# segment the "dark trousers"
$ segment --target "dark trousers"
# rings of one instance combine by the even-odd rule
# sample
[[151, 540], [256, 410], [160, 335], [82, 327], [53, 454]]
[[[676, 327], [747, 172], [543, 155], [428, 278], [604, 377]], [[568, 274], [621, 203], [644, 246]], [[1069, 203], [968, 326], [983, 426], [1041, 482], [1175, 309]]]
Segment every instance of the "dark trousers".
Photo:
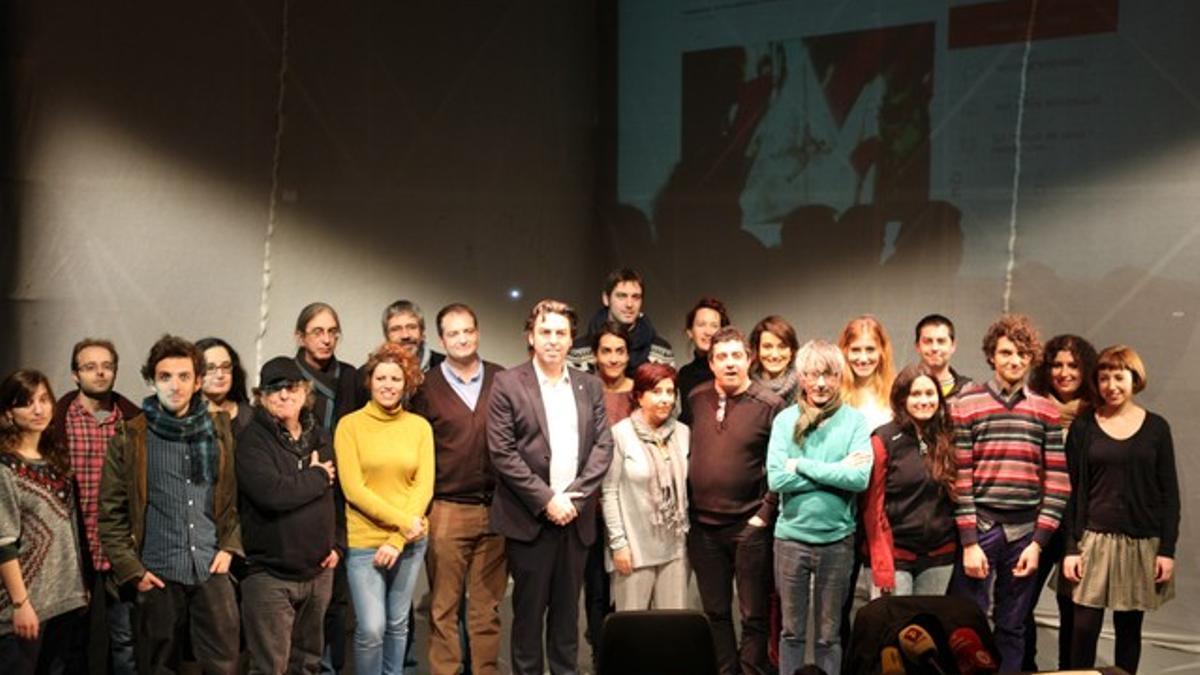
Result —
[[[1103, 621], [1104, 609], [1076, 605], [1072, 603], [1074, 610], [1074, 619], [1070, 668], [1094, 668], [1097, 644]], [[1114, 665], [1133, 675], [1137, 672], [1140, 659], [1142, 626], [1144, 615], [1144, 611], [1113, 611], [1113, 621], [1115, 634], [1114, 657]]]
[[[1039, 560], [1036, 583], [1030, 600], [1024, 628], [1025, 651], [1022, 669], [1032, 671], [1039, 670], [1037, 663], [1037, 628], [1035, 612], [1039, 597], [1054, 566], [1062, 561], [1064, 550], [1064, 537], [1060, 529], [1043, 550]], [[1060, 624], [1058, 634], [1058, 670], [1069, 670], [1071, 644], [1074, 616], [1074, 605], [1069, 595], [1056, 594], [1056, 600], [1059, 612]]]
[[587, 626], [586, 636], [593, 650], [593, 664], [598, 664], [601, 637], [604, 621], [608, 614], [612, 612], [611, 585], [611, 578], [605, 566], [605, 555], [607, 544], [602, 514], [596, 528], [597, 535], [596, 540], [588, 550], [584, 573], [584, 597]]
[[579, 538], [574, 523], [564, 528], [545, 523], [538, 536], [529, 542], [507, 539], [507, 557], [514, 584], [512, 597], [513, 615], [511, 642], [512, 674], [517, 675], [543, 675], [543, 625], [550, 672], [554, 675], [573, 674], [577, 672], [578, 650], [578, 606], [587, 548]]
[[1024, 653], [1025, 619], [1036, 582], [1036, 576], [1016, 577], [1012, 572], [1022, 552], [1032, 540], [1032, 533], [1010, 541], [1005, 538], [1002, 525], [996, 525], [987, 531], [979, 533], [978, 542], [987, 558], [989, 575], [983, 579], [967, 578], [962, 565], [961, 551], [956, 562], [950, 586], [951, 594], [971, 599], [986, 613], [989, 606], [989, 588], [994, 599], [991, 603], [996, 646], [1001, 658], [1000, 672], [1020, 671]]
[[344, 558], [338, 564], [334, 571], [331, 595], [324, 619], [324, 647], [320, 672], [330, 674], [340, 672], [344, 669], [347, 638], [347, 618], [350, 614], [349, 587]]
[[252, 574], [242, 581], [242, 614], [247, 650], [250, 655], [249, 673], [253, 675], [260, 673], [319, 673], [323, 644], [323, 624], [332, 589], [333, 571], [326, 569], [310, 580], [294, 581], [277, 578], [266, 572]]
[[[759, 675], [769, 671], [767, 643], [768, 620], [773, 573], [772, 557], [773, 535], [770, 527], [755, 527], [745, 522], [722, 526], [711, 526], [692, 522], [688, 537], [688, 557], [695, 574], [703, 608], [712, 628], [719, 668], [722, 675]], [[740, 648], [735, 637], [732, 615], [733, 588], [736, 583], [742, 634]]]
[[30, 675], [46, 673], [53, 675], [82, 675], [88, 672], [84, 650], [86, 631], [83, 611], [72, 610], [40, 622], [38, 637], [32, 640], [25, 640], [12, 633], [0, 637], [0, 670], [7, 675]]
[[187, 585], [166, 581], [164, 588], [155, 588], [139, 594], [136, 601], [135, 620], [137, 635], [135, 643], [139, 672], [145, 675], [155, 675], [178, 672], [184, 646], [190, 638], [193, 654], [203, 673], [211, 675], [231, 675], [237, 671], [239, 650], [239, 614], [231, 577], [227, 574], [214, 574], [201, 584]]
[[86, 619], [87, 629], [87, 656], [89, 672], [93, 674], [132, 675], [136, 674], [132, 619], [133, 601], [119, 596], [115, 591], [115, 584], [111, 580], [111, 572], [95, 573], [90, 605]]

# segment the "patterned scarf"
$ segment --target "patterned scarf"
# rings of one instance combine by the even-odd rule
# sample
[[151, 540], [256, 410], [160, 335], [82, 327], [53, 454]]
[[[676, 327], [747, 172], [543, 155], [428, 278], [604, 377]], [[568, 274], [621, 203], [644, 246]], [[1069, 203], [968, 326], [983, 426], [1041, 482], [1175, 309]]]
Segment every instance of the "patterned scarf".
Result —
[[666, 529], [672, 536], [681, 537], [688, 531], [686, 493], [686, 473], [684, 460], [678, 444], [671, 441], [677, 423], [672, 416], [656, 429], [646, 423], [643, 413], [640, 409], [632, 413], [629, 418], [638, 437], [642, 441], [644, 450], [651, 466], [650, 495], [653, 508], [651, 524]]
[[142, 402], [142, 411], [146, 417], [148, 429], [159, 437], [172, 442], [186, 443], [190, 449], [190, 478], [202, 484], [215, 482], [217, 469], [217, 447], [215, 429], [201, 392], [197, 392], [190, 401], [187, 413], [182, 417], [178, 417], [163, 410], [156, 395], [147, 396]]
[[819, 427], [822, 422], [831, 417], [839, 410], [842, 404], [840, 396], [834, 395], [829, 401], [819, 407], [811, 405], [802, 396], [797, 402], [801, 413], [795, 425], [794, 438], [797, 445], [802, 446], [805, 440], [810, 433]]
[[799, 383], [796, 369], [790, 366], [780, 375], [772, 378], [757, 362], [751, 368], [750, 373], [753, 380], [782, 398], [789, 405], [796, 401]]

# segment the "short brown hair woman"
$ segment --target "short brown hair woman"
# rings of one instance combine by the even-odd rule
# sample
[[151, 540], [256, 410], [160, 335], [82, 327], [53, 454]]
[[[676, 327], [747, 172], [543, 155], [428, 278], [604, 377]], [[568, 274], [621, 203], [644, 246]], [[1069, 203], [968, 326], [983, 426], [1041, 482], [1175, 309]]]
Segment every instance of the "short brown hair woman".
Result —
[[1073, 583], [1072, 596], [1075, 605], [1070, 667], [1092, 668], [1105, 608], [1112, 610], [1116, 636], [1114, 664], [1130, 673], [1136, 672], [1140, 656], [1142, 619], [1146, 610], [1155, 610], [1174, 596], [1174, 560], [1180, 520], [1180, 501], [1171, 430], [1165, 419], [1139, 406], [1133, 398], [1147, 385], [1146, 370], [1136, 350], [1120, 344], [1101, 351], [1091, 383], [1101, 402], [1094, 413], [1075, 419], [1068, 436], [1066, 449], [1071, 469], [1072, 494], [1064, 524], [1068, 528], [1067, 553], [1062, 565], [1065, 578]]

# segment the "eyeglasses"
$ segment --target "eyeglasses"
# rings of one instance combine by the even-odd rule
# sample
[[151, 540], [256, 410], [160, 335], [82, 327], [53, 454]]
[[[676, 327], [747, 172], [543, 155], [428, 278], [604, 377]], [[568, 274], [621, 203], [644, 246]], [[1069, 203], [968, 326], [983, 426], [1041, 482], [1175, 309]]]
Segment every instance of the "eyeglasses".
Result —
[[233, 366], [231, 362], [227, 362], [219, 364], [211, 363], [206, 364], [206, 374], [214, 375], [217, 374], [231, 374], [233, 370]]
[[800, 374], [806, 381], [815, 382], [823, 377], [827, 380], [832, 380], [834, 377], [832, 372], [828, 370], [824, 370], [820, 371], [805, 371]]
[[310, 329], [304, 333], [307, 337], [321, 339], [327, 337], [334, 340], [339, 339], [342, 333], [339, 328], [326, 329], [322, 327]]
[[114, 363], [110, 362], [89, 362], [78, 366], [78, 371], [86, 373], [91, 373], [99, 371], [115, 372], [116, 367]]

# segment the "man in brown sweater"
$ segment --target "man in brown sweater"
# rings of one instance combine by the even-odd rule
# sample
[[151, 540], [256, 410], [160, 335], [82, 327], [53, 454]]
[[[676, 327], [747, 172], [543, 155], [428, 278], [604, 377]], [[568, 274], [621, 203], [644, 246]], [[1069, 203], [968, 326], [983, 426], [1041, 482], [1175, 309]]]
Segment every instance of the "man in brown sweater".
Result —
[[[748, 378], [749, 350], [744, 335], [734, 327], [723, 328], [713, 336], [708, 360], [716, 380], [696, 386], [689, 396], [692, 414], [689, 471], [690, 530], [688, 536], [688, 557], [694, 569], [704, 611], [712, 625], [721, 675], [768, 673], [768, 618], [772, 573], [773, 527], [778, 497], [768, 491], [765, 470], [767, 448], [774, 416], [786, 406], [779, 396]], [[737, 584], [742, 631], [740, 650], [735, 641], [731, 611], [733, 583]]]
[[459, 632], [460, 610], [467, 594], [470, 598], [466, 621], [471, 672], [477, 675], [496, 674], [501, 632], [499, 606], [506, 590], [507, 576], [504, 538], [491, 531], [487, 520], [495, 483], [487, 446], [486, 429], [489, 397], [495, 374], [503, 369], [478, 356], [479, 334], [475, 312], [467, 305], [455, 303], [442, 308], [437, 315], [437, 331], [448, 358], [429, 369], [421, 389], [412, 402], [412, 409], [429, 421], [434, 431], [436, 463], [434, 498], [429, 516], [430, 544], [425, 558], [431, 591], [429, 662], [433, 674], [457, 673], [463, 661]]

